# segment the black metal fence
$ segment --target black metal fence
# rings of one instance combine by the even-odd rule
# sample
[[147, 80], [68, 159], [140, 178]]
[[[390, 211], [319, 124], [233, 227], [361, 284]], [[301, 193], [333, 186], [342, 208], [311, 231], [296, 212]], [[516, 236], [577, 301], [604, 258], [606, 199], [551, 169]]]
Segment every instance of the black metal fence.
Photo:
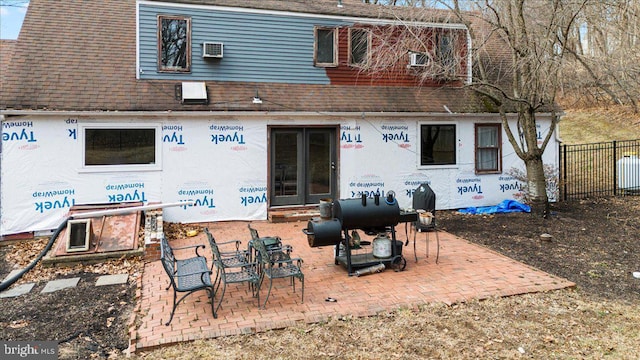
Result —
[[574, 145], [560, 145], [560, 196], [562, 200], [609, 196], [628, 195], [640, 195], [640, 139], [636, 140], [619, 141]]

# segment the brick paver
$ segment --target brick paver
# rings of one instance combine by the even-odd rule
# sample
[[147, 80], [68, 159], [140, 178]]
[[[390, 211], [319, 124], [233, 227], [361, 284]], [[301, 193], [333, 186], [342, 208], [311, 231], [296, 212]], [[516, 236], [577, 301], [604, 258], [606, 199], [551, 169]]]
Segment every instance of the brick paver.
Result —
[[[339, 316], [368, 316], [402, 307], [413, 308], [422, 304], [438, 302], [448, 304], [478, 299], [552, 290], [575, 286], [572, 282], [546, 273], [444, 232], [440, 232], [440, 263], [435, 263], [436, 246], [433, 235], [429, 238], [430, 258], [426, 257], [426, 235], [418, 233], [417, 240], [418, 263], [414, 261], [413, 244], [403, 247], [403, 254], [407, 261], [406, 271], [397, 272], [390, 270], [360, 277], [349, 277], [344, 267], [334, 264], [333, 247], [311, 248], [302, 230], [307, 222], [283, 223], [275, 224], [257, 220], [251, 224], [262, 236], [277, 235], [294, 248], [293, 256], [302, 258], [305, 277], [305, 300], [301, 302], [299, 281], [295, 293], [287, 280], [276, 280], [266, 309], [258, 309], [256, 299], [252, 297], [246, 286], [233, 284], [228, 287], [217, 320], [213, 318], [210, 305], [204, 291], [190, 295], [179, 305], [171, 325], [164, 326], [172, 307], [172, 290], [166, 290], [168, 279], [159, 261], [146, 263], [141, 281], [141, 294], [138, 312], [137, 327], [133, 327], [131, 350], [136, 351], [184, 341], [258, 332], [287, 327], [300, 321], [312, 323]], [[239, 239], [245, 246], [250, 238], [246, 222], [216, 222], [207, 225], [218, 242]], [[207, 244], [205, 235], [201, 233], [196, 237], [176, 240], [176, 246], [197, 243]], [[406, 240], [406, 235], [403, 226], [398, 226], [398, 240]], [[266, 296], [266, 289], [263, 285], [261, 300]], [[326, 302], [327, 297], [335, 298], [336, 302]]]

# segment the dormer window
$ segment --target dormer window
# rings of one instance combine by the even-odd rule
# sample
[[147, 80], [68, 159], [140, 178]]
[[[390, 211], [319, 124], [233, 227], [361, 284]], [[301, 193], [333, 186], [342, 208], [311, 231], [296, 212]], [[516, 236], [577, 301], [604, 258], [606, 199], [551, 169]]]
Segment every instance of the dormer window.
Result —
[[191, 19], [187, 17], [158, 15], [158, 71], [163, 72], [190, 72], [191, 60]]
[[408, 67], [421, 72], [424, 72], [437, 79], [451, 80], [457, 77], [461, 70], [461, 63], [463, 59], [462, 49], [458, 48], [460, 32], [452, 31], [448, 29], [440, 29], [433, 32], [424, 43], [424, 48], [420, 48], [409, 51]]
[[338, 33], [336, 28], [328, 28], [316, 27], [314, 30], [315, 35], [314, 58], [314, 65], [321, 67], [334, 67], [338, 65], [338, 53], [337, 49], [338, 39]]
[[441, 32], [436, 34], [436, 46], [435, 50], [436, 58], [442, 69], [445, 74], [450, 74], [455, 75], [457, 72], [457, 66], [458, 60], [455, 53], [454, 44], [453, 34], [446, 32]]
[[365, 65], [368, 63], [370, 39], [370, 33], [367, 29], [350, 28], [349, 31], [349, 63], [352, 65]]

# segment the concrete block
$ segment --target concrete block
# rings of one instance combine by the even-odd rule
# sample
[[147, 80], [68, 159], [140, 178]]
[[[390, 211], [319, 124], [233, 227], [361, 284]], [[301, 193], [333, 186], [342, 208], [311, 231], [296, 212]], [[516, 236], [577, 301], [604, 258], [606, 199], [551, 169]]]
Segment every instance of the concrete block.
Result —
[[68, 288], [77, 286], [80, 279], [78, 276], [78, 278], [74, 278], [54, 280], [48, 282], [45, 286], [41, 293], [45, 293], [52, 292]]

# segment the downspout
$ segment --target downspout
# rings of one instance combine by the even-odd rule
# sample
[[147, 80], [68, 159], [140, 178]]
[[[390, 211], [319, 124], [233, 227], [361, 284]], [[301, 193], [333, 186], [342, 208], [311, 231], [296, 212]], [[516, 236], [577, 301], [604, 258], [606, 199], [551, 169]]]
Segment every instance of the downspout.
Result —
[[124, 214], [139, 211], [179, 206], [193, 205], [193, 201], [187, 201], [189, 202], [163, 203], [152, 205], [147, 205], [132, 207], [117, 209], [113, 209], [74, 214], [67, 217], [57, 228], [50, 238], [48, 243], [36, 259], [20, 272], [0, 283], [0, 291], [3, 291], [17, 281], [26, 273], [32, 269], [46, 254], [50, 250], [59, 234], [66, 226], [69, 220], [72, 219], [87, 218], [100, 216]]

